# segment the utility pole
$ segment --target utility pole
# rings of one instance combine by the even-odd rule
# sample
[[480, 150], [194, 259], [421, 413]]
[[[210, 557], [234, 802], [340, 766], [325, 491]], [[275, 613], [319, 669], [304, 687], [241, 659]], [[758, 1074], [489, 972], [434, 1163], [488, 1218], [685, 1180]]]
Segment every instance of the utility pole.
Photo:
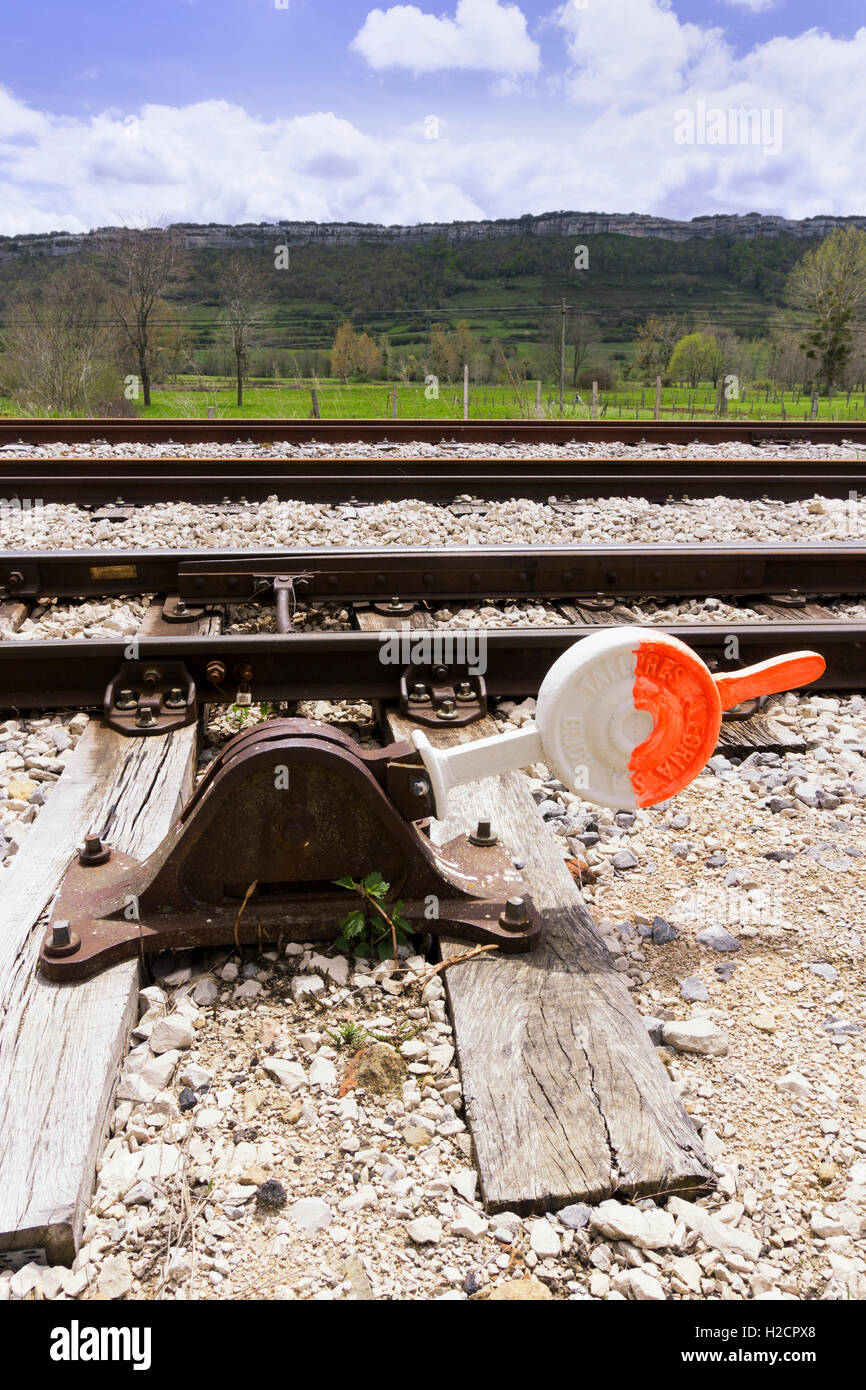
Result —
[[565, 298], [561, 299], [561, 331], [560, 356], [559, 401], [559, 412], [561, 418], [564, 413], [565, 369], [566, 339], [566, 307]]

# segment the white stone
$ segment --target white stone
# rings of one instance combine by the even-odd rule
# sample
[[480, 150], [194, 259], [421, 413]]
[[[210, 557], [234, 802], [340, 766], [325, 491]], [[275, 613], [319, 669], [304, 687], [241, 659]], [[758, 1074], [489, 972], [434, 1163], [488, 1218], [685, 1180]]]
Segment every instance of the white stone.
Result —
[[346, 957], [340, 955], [329, 957], [318, 954], [314, 954], [309, 961], [302, 965], [301, 970], [308, 972], [313, 972], [326, 977], [334, 984], [341, 987], [348, 983], [350, 968], [349, 962]]
[[263, 986], [260, 981], [253, 979], [249, 979], [234, 988], [233, 995], [234, 998], [243, 1000], [257, 997], [263, 991]]
[[452, 1234], [472, 1240], [477, 1240], [489, 1230], [489, 1222], [471, 1207], [461, 1204], [458, 1208], [457, 1215], [451, 1226]]
[[590, 1228], [597, 1230], [609, 1239], [628, 1241], [642, 1249], [658, 1249], [668, 1247], [673, 1242], [675, 1224], [674, 1217], [664, 1210], [643, 1210], [611, 1200], [603, 1201], [590, 1215]]
[[293, 1203], [288, 1210], [288, 1218], [310, 1233], [315, 1233], [328, 1227], [333, 1219], [333, 1210], [327, 1203], [318, 1198], [301, 1198]]
[[728, 1035], [708, 1018], [698, 1017], [688, 1020], [666, 1022], [663, 1029], [663, 1041], [678, 1050], [702, 1055], [719, 1056], [727, 1055], [728, 1049]]
[[630, 1295], [634, 1301], [666, 1301], [666, 1296], [662, 1287], [658, 1280], [642, 1269], [631, 1269], [615, 1277], [614, 1284], [618, 1291]]
[[733, 1252], [753, 1261], [757, 1261], [760, 1251], [760, 1241], [749, 1233], [721, 1222], [697, 1205], [672, 1195], [668, 1201], [668, 1211], [684, 1222], [688, 1229], [697, 1231], [706, 1245], [723, 1253]]
[[213, 1074], [196, 1063], [187, 1062], [179, 1075], [179, 1080], [183, 1086], [196, 1090], [202, 1086], [213, 1083]]
[[99, 1189], [110, 1197], [121, 1198], [132, 1188], [137, 1179], [142, 1159], [141, 1151], [133, 1153], [121, 1146], [103, 1165], [99, 1174]]
[[827, 1215], [823, 1212], [816, 1210], [811, 1213], [810, 1220], [810, 1228], [815, 1235], [822, 1239], [846, 1234], [845, 1224], [836, 1218]]
[[802, 1098], [809, 1098], [812, 1093], [812, 1086], [806, 1078], [796, 1071], [789, 1071], [776, 1081], [776, 1088]]
[[10, 1285], [10, 1293], [13, 1298], [24, 1299], [31, 1291], [37, 1287], [46, 1271], [46, 1266], [34, 1262], [29, 1262], [13, 1273]]
[[124, 1298], [132, 1290], [132, 1278], [128, 1258], [123, 1255], [109, 1255], [103, 1262], [97, 1278], [97, 1293], [101, 1298], [109, 1300]]
[[283, 1059], [270, 1057], [265, 1057], [262, 1062], [263, 1069], [289, 1090], [293, 1091], [309, 1084], [307, 1074], [302, 1066], [298, 1063]]
[[451, 1186], [468, 1202], [474, 1202], [477, 1185], [477, 1172], [473, 1169], [465, 1169], [450, 1177]]
[[314, 1085], [325, 1086], [337, 1084], [337, 1070], [335, 1064], [327, 1057], [317, 1056], [312, 1059], [309, 1070], [309, 1084]]
[[222, 1113], [218, 1108], [212, 1107], [204, 1107], [195, 1111], [195, 1128], [199, 1130], [206, 1130], [214, 1128], [218, 1126], [222, 1118]]
[[442, 1238], [442, 1225], [435, 1217], [419, 1217], [407, 1223], [406, 1230], [411, 1240], [416, 1244], [438, 1244]]
[[314, 973], [310, 975], [298, 975], [292, 978], [291, 988], [293, 997], [296, 1001], [307, 995], [317, 995], [323, 993], [326, 987], [322, 978]]
[[151, 1051], [157, 1055], [176, 1050], [184, 1050], [190, 1047], [196, 1034], [188, 1018], [175, 1013], [161, 1018], [155, 1023], [150, 1035], [149, 1044]]
[[550, 1257], [558, 1257], [561, 1252], [560, 1238], [556, 1230], [550, 1222], [543, 1218], [539, 1218], [531, 1223], [529, 1232], [531, 1249], [541, 1258]]
[[691, 1256], [682, 1256], [674, 1259], [671, 1263], [671, 1271], [693, 1292], [701, 1294], [701, 1285], [702, 1271], [696, 1259]]
[[171, 1081], [180, 1058], [180, 1053], [175, 1050], [169, 1050], [145, 1060], [136, 1070], [124, 1071], [117, 1093], [117, 1099], [145, 1102], [152, 1101], [160, 1091], [165, 1089]]
[[197, 981], [192, 991], [192, 997], [196, 1004], [205, 1007], [215, 1003], [219, 995], [219, 989], [214, 979], [206, 976]]

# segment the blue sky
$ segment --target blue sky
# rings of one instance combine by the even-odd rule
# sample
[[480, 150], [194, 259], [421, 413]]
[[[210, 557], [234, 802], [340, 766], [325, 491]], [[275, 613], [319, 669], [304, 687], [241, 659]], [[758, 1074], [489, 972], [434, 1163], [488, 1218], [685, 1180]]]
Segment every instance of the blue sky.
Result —
[[[85, 0], [40, 0], [39, 5], [6, 5], [0, 58], [0, 233], [83, 228], [115, 221], [333, 219], [409, 222], [457, 217], [511, 216], [560, 208], [646, 212], [678, 217], [753, 209], [793, 216], [861, 211], [866, 124], [857, 104], [866, 66], [866, 11], [861, 0], [831, 0], [817, 11], [811, 0], [443, 0], [406, 5], [333, 0]], [[757, 112], [739, 123], [729, 112]]]

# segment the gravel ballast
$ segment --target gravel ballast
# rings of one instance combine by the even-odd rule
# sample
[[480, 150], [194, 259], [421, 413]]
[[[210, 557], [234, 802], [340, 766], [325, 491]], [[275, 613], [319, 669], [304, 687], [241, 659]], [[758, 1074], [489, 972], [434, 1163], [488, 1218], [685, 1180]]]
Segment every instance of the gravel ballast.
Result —
[[[568, 1207], [540, 1215], [486, 1214], [480, 1203], [442, 983], [419, 956], [371, 967], [322, 945], [185, 954], [159, 962], [154, 986], [144, 991], [81, 1249], [72, 1270], [35, 1266], [0, 1275], [0, 1297], [113, 1298], [478, 1299], [858, 1299], [866, 1296], [866, 1038], [863, 960], [866, 705], [862, 698], [790, 694], [772, 712], [807, 744], [807, 750], [714, 758], [706, 772], [671, 804], [633, 813], [598, 810], [564, 791], [541, 764], [527, 770], [535, 800], [584, 891], [590, 910], [713, 1160], [717, 1190], [695, 1203], [676, 1196]], [[533, 701], [499, 707], [500, 727], [513, 728], [532, 716]], [[215, 743], [233, 730], [212, 726]]]
[[7, 550], [196, 548], [201, 550], [237, 548], [395, 546], [551, 545], [637, 543], [684, 544], [850, 542], [866, 538], [866, 507], [816, 495], [811, 500], [794, 502], [752, 501], [720, 497], [658, 504], [637, 497], [583, 499], [567, 511], [524, 498], [489, 502], [484, 514], [456, 515], [446, 507], [416, 500], [355, 506], [277, 500], [275, 495], [237, 511], [185, 503], [160, 503], [137, 508], [129, 518], [118, 522], [91, 519], [91, 514], [69, 504], [50, 503], [33, 512], [6, 511], [0, 526], [0, 547]]
[[[756, 463], [770, 459], [808, 463], [864, 459], [866, 446], [847, 441], [837, 444], [798, 442], [778, 446], [770, 441], [759, 446], [737, 441], [714, 445], [704, 443], [631, 445], [612, 439], [597, 443], [572, 441], [565, 443], [461, 443], [446, 440], [438, 444], [421, 442], [368, 444], [361, 441], [292, 443], [279, 439], [280, 421], [274, 420], [274, 440], [256, 444], [243, 439], [243, 422], [238, 422], [238, 440], [228, 443], [205, 442], [183, 443], [169, 441], [153, 444], [129, 442], [108, 444], [97, 440], [85, 443], [8, 443], [0, 446], [0, 459], [85, 459], [90, 458], [151, 460], [168, 459], [243, 459], [264, 461], [275, 459], [334, 459], [374, 461], [378, 458], [451, 459], [552, 460], [618, 459], [638, 463], [645, 460], [743, 460]], [[388, 429], [383, 421], [383, 437]]]

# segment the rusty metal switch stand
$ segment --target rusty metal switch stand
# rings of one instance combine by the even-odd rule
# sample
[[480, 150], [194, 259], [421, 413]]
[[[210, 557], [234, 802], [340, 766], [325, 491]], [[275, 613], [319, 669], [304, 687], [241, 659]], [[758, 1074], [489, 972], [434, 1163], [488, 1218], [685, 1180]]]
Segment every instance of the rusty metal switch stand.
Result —
[[41, 973], [54, 980], [82, 980], [118, 962], [170, 948], [254, 942], [259, 944], [333, 938], [354, 899], [333, 880], [346, 875], [358, 880], [377, 868], [403, 903], [403, 913], [420, 931], [497, 944], [510, 953], [533, 948], [541, 927], [508, 855], [498, 846], [460, 835], [438, 850], [414, 823], [433, 813], [432, 787], [419, 755], [409, 742], [366, 753], [343, 732], [302, 719], [274, 720], [236, 736], [221, 751], [161, 846], [144, 862], [112, 850], [95, 835], [66, 872], [40, 953]]

